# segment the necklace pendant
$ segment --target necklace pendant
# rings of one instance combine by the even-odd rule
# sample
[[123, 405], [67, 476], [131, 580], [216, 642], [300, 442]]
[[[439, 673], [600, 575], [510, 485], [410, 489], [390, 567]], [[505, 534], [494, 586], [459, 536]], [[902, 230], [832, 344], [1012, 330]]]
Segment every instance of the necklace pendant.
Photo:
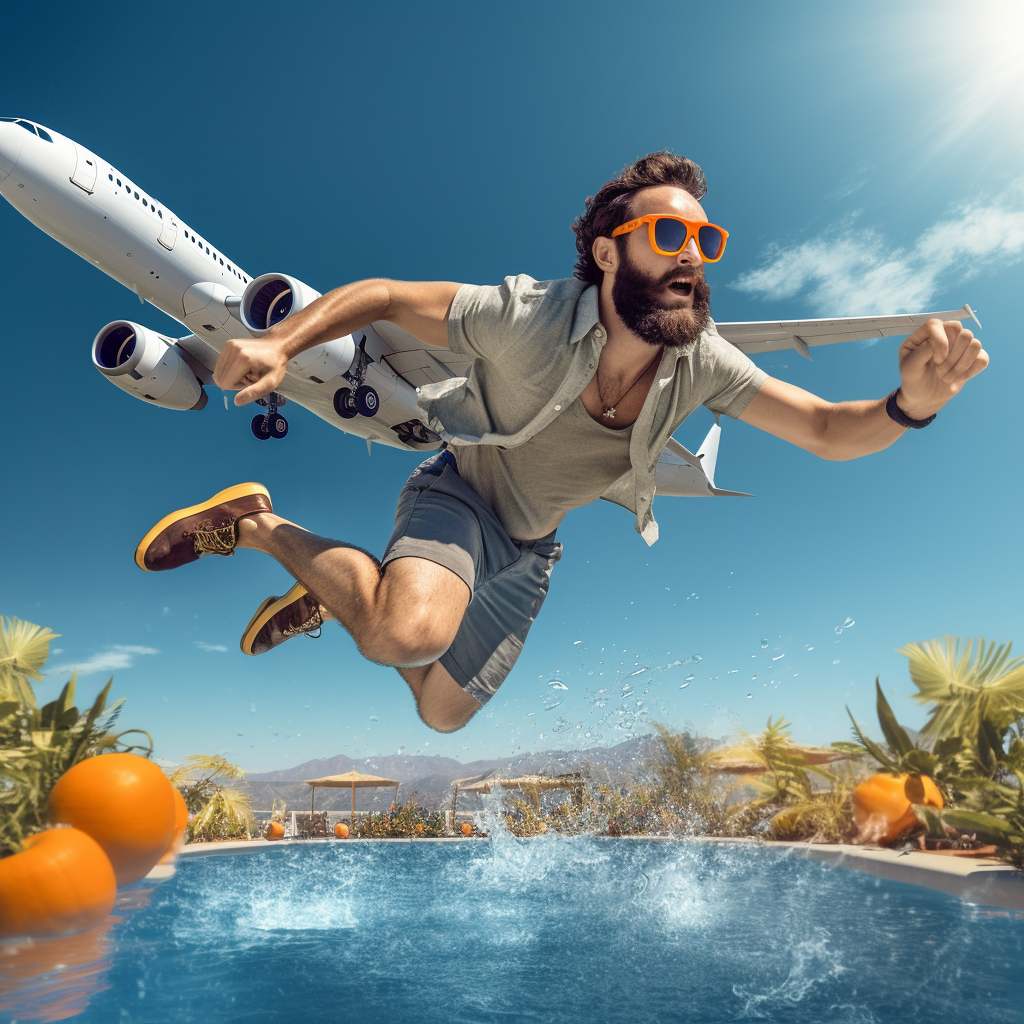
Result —
[[603, 413], [603, 417], [611, 420], [615, 418], [615, 407], [607, 407]]

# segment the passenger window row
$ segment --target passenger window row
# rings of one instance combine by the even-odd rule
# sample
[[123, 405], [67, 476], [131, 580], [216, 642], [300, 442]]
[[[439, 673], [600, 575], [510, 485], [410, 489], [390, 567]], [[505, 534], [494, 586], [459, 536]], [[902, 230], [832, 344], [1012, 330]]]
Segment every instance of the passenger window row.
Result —
[[[244, 283], [248, 283], [249, 279], [239, 271], [229, 264], [225, 264], [223, 257], [211, 251], [209, 246], [205, 246], [205, 253], [209, 255], [217, 262]], [[122, 181], [112, 173], [108, 173], [108, 179], [112, 182], [116, 182], [118, 188], [124, 187], [126, 191], [136, 199], [140, 200], [140, 194], [133, 190], [132, 186], [126, 182], [122, 185]], [[155, 204], [141, 196], [143, 206], [154, 210], [161, 220], [163, 218], [162, 209], [158, 209]], [[197, 241], [196, 236], [185, 230], [184, 234], [186, 239], [197, 245], [201, 252], [204, 248], [202, 240]]]

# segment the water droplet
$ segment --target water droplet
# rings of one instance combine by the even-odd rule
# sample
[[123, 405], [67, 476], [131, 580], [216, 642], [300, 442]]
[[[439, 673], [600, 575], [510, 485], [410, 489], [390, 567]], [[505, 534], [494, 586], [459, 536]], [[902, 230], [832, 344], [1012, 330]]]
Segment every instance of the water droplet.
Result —
[[838, 664], [840, 663], [840, 659], [837, 658], [833, 660], [833, 665]]
[[779, 660], [785, 657], [785, 653], [782, 653], [778, 655], [773, 657], [772, 660], [774, 662]]
[[573, 645], [576, 646], [582, 643], [581, 639], [573, 642]]
[[849, 628], [855, 625], [855, 620], [849, 617], [847, 617], [843, 624], [843, 628]]
[[548, 711], [553, 710], [562, 704], [562, 699], [552, 695], [548, 695], [542, 701], [544, 709]]
[[680, 684], [679, 688], [685, 688], [689, 686], [690, 684], [690, 680], [687, 676], [687, 680]]
[[239, 737], [245, 736], [243, 732], [238, 732], [237, 735]]
[[733, 674], [738, 672], [737, 668], [733, 670], [728, 670], [726, 674]]
[[814, 647], [810, 645], [805, 645], [805, 649], [809, 651], [813, 651]]
[[752, 680], [756, 680], [757, 676], [757, 674], [753, 674], [751, 678]]
[[553, 679], [548, 682], [548, 686], [553, 689], [562, 690], [568, 690], [568, 686], [557, 679]]
[[577, 731], [582, 729], [582, 722], [578, 722], [576, 726]]
[[537, 724], [535, 720], [534, 722], [531, 722], [531, 728], [535, 728]]
[[378, 716], [374, 715], [369, 716], [369, 721], [374, 722], [379, 721], [379, 720]]
[[552, 727], [552, 732], [559, 733], [571, 728], [571, 722], [560, 716], [554, 723]]
[[695, 676], [695, 674], [691, 672], [687, 674], [685, 678], [687, 682], [690, 682], [694, 680]]
[[747, 696], [748, 699], [752, 699], [752, 693], [748, 693]]
[[769, 645], [769, 639], [765, 638], [761, 640], [760, 647], [765, 650]]
[[256, 709], [256, 707], [255, 703], [251, 703], [250, 707], [250, 711], [251, 713], [255, 713]]
[[692, 661], [696, 664], [702, 663], [703, 659], [699, 653], [692, 655]]

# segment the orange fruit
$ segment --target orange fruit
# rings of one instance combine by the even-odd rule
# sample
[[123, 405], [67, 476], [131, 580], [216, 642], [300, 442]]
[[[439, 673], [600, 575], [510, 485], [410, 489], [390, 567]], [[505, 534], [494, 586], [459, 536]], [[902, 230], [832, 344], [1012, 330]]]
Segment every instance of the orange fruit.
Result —
[[179, 789], [172, 785], [172, 794], [175, 805], [176, 815], [173, 834], [170, 845], [160, 860], [160, 864], [173, 864], [184, 844], [183, 839], [188, 823], [188, 811], [183, 797]]
[[348, 825], [342, 822], [338, 822], [334, 828], [334, 833], [336, 838], [348, 838], [350, 833]]
[[283, 838], [285, 832], [284, 825], [280, 822], [272, 821], [268, 823], [266, 834], [266, 840], [279, 840]]
[[159, 767], [151, 761], [132, 753], [110, 753], [90, 757], [71, 768], [56, 782], [49, 801], [50, 817], [56, 823], [67, 824], [86, 832], [103, 848], [113, 866], [118, 886], [143, 878], [168, 850], [174, 833], [177, 813], [171, 784]]
[[853, 814], [861, 842], [893, 843], [918, 823], [912, 804], [920, 804], [940, 809], [944, 806], [940, 791], [929, 776], [904, 774], [895, 776], [880, 772], [857, 786], [853, 795]]
[[470, 823], [464, 822], [461, 826], [461, 830], [464, 835], [469, 836], [473, 835], [473, 827]]
[[59, 828], [44, 831], [24, 839], [22, 851], [0, 860], [0, 937], [50, 937], [94, 927], [109, 914], [116, 896], [115, 872], [105, 852], [97, 842], [83, 831], [73, 828]]

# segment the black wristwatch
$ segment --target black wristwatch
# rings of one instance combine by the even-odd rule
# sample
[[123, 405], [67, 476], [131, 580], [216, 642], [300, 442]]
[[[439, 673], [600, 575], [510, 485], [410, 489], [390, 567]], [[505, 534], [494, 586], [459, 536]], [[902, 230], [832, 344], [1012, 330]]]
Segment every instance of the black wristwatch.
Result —
[[899, 387], [887, 396], [885, 409], [889, 417], [898, 424], [906, 428], [920, 429], [929, 425], [936, 419], [936, 413], [922, 420], [911, 419], [897, 404], [897, 397], [901, 391]]

